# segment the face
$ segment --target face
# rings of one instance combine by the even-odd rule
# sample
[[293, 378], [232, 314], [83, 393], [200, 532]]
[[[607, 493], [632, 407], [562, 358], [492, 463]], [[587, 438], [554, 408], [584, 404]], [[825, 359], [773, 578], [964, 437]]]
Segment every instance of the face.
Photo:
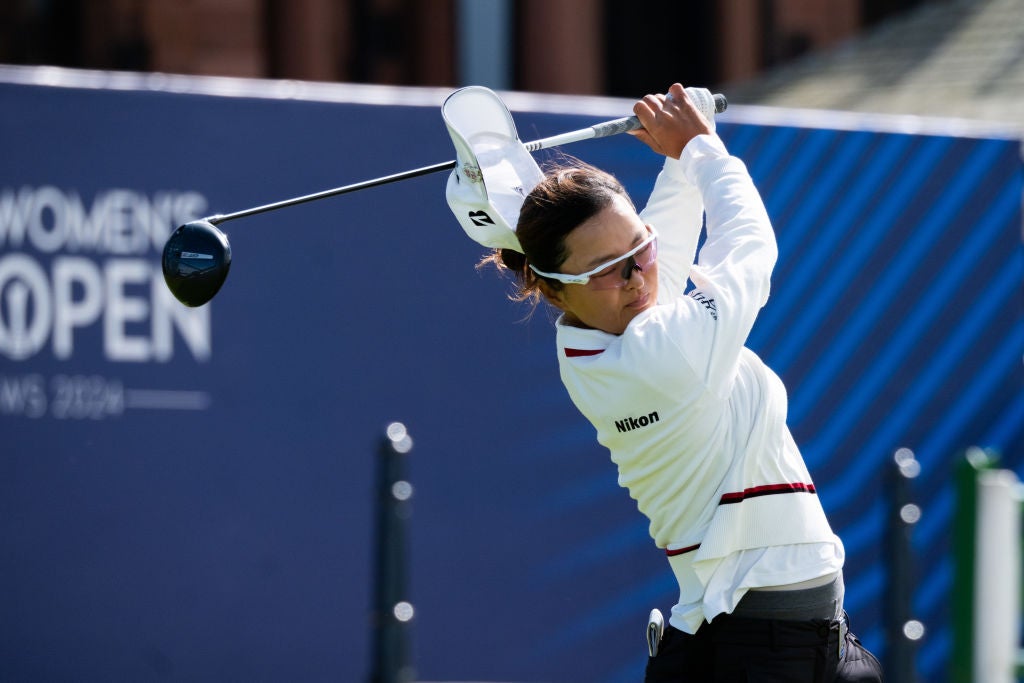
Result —
[[[654, 306], [657, 298], [657, 260], [641, 272], [636, 269], [631, 270], [624, 286], [601, 289], [601, 280], [622, 282], [621, 274], [628, 263], [621, 261], [592, 277], [588, 285], [565, 284], [557, 291], [545, 283], [543, 290], [549, 301], [564, 312], [566, 322], [577, 326], [597, 329], [616, 335], [621, 334], [631, 320], [641, 312]], [[572, 275], [585, 273], [630, 251], [650, 236], [650, 232], [629, 203], [623, 197], [616, 197], [606, 208], [571, 231], [564, 241], [568, 256], [558, 272]]]

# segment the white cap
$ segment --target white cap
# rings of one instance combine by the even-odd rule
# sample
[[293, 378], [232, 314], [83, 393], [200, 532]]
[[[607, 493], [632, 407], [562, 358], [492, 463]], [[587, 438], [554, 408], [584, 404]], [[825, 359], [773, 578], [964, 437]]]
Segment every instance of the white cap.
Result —
[[466, 234], [479, 244], [491, 248], [507, 248], [523, 252], [514, 231], [525, 196], [543, 179], [543, 173], [518, 137], [513, 119], [507, 107], [493, 91], [481, 86], [471, 86], [454, 91], [442, 105], [442, 116], [456, 149], [457, 163], [448, 180], [445, 194], [449, 205]]

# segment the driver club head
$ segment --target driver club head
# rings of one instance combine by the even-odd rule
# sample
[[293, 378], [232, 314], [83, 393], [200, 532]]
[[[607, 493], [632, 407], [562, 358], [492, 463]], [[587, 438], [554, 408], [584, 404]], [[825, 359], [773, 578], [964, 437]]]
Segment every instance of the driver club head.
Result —
[[178, 227], [169, 238], [163, 250], [162, 266], [165, 282], [175, 298], [187, 306], [196, 307], [204, 305], [214, 297], [227, 277], [231, 262], [231, 249], [226, 235], [207, 220], [197, 220]]

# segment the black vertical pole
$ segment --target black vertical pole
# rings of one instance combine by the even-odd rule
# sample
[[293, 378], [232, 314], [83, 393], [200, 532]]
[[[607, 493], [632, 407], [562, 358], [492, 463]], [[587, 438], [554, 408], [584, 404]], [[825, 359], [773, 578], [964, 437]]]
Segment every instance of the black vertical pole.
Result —
[[410, 636], [411, 622], [414, 612], [412, 604], [407, 599], [407, 574], [408, 562], [406, 542], [412, 487], [405, 477], [405, 456], [411, 451], [412, 443], [404, 425], [396, 422], [388, 425], [385, 436], [381, 443], [377, 468], [376, 525], [376, 549], [374, 573], [374, 600], [372, 620], [372, 637], [373, 657], [370, 683], [408, 683], [414, 680], [415, 674], [411, 659]]
[[920, 466], [912, 451], [901, 447], [894, 454], [895, 467], [890, 470], [888, 478], [890, 510], [887, 537], [887, 550], [890, 580], [886, 609], [886, 621], [887, 639], [889, 646], [886, 658], [886, 678], [894, 683], [917, 683], [917, 676], [915, 663], [917, 643], [924, 634], [924, 628], [920, 621], [913, 618], [913, 591], [915, 583], [912, 558], [911, 531], [922, 515], [919, 506], [912, 502], [909, 482], [920, 474]]

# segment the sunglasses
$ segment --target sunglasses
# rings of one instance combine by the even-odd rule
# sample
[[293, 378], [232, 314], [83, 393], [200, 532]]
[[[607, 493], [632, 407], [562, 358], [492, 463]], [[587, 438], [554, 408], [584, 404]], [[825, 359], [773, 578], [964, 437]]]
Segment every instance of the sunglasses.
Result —
[[657, 259], [657, 235], [652, 228], [648, 228], [650, 233], [648, 237], [628, 252], [589, 271], [576, 275], [542, 272], [530, 264], [530, 268], [538, 275], [567, 284], [587, 285], [592, 289], [599, 290], [622, 288], [629, 282], [634, 271], [645, 272]]

